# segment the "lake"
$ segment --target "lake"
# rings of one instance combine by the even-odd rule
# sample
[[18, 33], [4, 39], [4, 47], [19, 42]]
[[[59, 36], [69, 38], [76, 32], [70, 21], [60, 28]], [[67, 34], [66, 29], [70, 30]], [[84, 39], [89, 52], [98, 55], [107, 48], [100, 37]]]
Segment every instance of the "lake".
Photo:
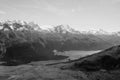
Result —
[[61, 52], [57, 52], [57, 55], [62, 55], [69, 56], [69, 59], [73, 60], [76, 59], [89, 55], [97, 53], [101, 51], [102, 50], [99, 50], [95, 51], [67, 51]]

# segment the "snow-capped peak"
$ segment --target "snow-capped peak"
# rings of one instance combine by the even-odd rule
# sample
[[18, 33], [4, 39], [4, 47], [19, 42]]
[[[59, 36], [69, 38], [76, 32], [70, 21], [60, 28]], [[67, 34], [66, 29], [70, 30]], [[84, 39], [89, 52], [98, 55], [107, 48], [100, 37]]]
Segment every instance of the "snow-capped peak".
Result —
[[100, 35], [110, 35], [114, 33], [110, 32], [112, 33], [102, 30], [104, 29], [99, 29], [97, 30], [91, 30], [85, 31], [81, 31], [81, 33], [89, 34]]
[[50, 32], [63, 33], [68, 33], [66, 32], [73, 33], [78, 33], [80, 31], [77, 31], [69, 26], [70, 25], [58, 25], [54, 26], [50, 25], [44, 25], [39, 27], [44, 31]]
[[77, 31], [69, 26], [70, 25], [58, 25], [54, 27], [54, 31], [58, 33], [67, 33], [68, 32], [73, 33], [77, 33], [79, 31]]
[[53, 28], [55, 26], [49, 25], [41, 25], [40, 28], [44, 30], [48, 30]]
[[102, 29], [95, 29], [82, 31], [78, 30], [76, 30], [73, 28], [72, 28], [68, 25], [55, 25], [57, 26], [49, 25], [44, 25], [40, 26], [41, 30], [46, 32], [50, 32], [61, 33], [66, 33], [70, 32], [68, 33], [80, 34], [78, 33], [87, 34], [100, 35], [110, 35], [115, 33], [105, 31]]

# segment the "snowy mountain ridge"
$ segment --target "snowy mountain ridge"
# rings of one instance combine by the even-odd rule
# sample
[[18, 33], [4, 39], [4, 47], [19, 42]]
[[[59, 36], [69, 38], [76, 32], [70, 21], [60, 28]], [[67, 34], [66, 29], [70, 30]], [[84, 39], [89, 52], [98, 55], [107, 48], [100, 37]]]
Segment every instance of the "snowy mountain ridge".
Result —
[[102, 29], [94, 30], [85, 30], [87, 31], [83, 30], [85, 31], [79, 30], [77, 30], [73, 28], [68, 25], [58, 25], [54, 26], [50, 25], [44, 25], [39, 27], [41, 28], [41, 29], [47, 32], [51, 32], [62, 33], [68, 33], [66, 32], [78, 34], [80, 33], [84, 34], [88, 34], [101, 35], [110, 35], [115, 34], [120, 35], [119, 33], [115, 32], [108, 32]]

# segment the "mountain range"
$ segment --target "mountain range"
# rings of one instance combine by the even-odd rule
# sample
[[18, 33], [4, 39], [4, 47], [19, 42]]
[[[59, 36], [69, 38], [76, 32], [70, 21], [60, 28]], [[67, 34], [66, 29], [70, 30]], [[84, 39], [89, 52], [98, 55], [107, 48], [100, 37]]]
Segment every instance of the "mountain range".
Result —
[[[21, 61], [22, 59], [23, 63], [25, 61], [30, 62], [28, 61], [41, 60], [56, 59], [56, 58], [54, 55], [53, 50], [61, 51], [80, 50], [101, 50], [106, 49], [112, 46], [119, 45], [120, 43], [120, 39], [119, 32], [113, 33], [108, 33], [102, 30], [94, 32], [93, 31], [83, 32], [76, 30], [72, 28], [68, 25], [62, 25], [52, 26], [41, 28], [44, 26], [40, 26], [36, 24], [32, 23], [22, 22], [24, 23], [13, 21], [11, 22], [1, 22], [0, 25], [0, 54], [1, 54], [0, 58], [5, 61], [5, 60], [10, 61], [16, 60]], [[58, 60], [58, 57], [57, 58]]]
[[61, 31], [59, 30], [63, 31], [63, 33], [67, 32], [74, 33], [78, 33], [89, 34], [100, 35], [104, 35], [102, 34], [106, 35], [110, 35], [114, 34], [119, 35], [119, 32], [108, 32], [102, 29], [94, 30], [83, 30], [85, 31], [81, 30], [77, 30], [73, 28], [68, 25], [55, 25], [57, 26], [49, 25], [42, 25], [41, 27], [40, 25], [41, 31], [44, 30], [50, 32], [58, 32], [55, 30]]
[[73, 39], [74, 41], [75, 38], [79, 39], [79, 42], [88, 41], [84, 43], [90, 43], [88, 42], [95, 44], [93, 43], [97, 44], [95, 43], [101, 43], [105, 45], [107, 44], [108, 45], [116, 45], [120, 44], [120, 40], [119, 42], [120, 38], [120, 33], [118, 32], [108, 32], [101, 29], [97, 30], [82, 31], [76, 30], [73, 28], [72, 28], [68, 25], [64, 25], [50, 26], [49, 24], [48, 28], [46, 25], [44, 29], [44, 26], [40, 26], [42, 32], [44, 32], [44, 31], [48, 33], [54, 33], [66, 36], [66, 37], [70, 36], [69, 37], [71, 36]]

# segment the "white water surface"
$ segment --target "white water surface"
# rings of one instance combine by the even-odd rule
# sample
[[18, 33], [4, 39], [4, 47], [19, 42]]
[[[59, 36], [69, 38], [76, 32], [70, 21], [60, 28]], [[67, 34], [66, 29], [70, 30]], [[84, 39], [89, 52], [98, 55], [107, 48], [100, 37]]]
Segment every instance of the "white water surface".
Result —
[[57, 52], [57, 55], [62, 55], [69, 56], [69, 58], [68, 59], [72, 60], [76, 59], [89, 55], [97, 53], [101, 51], [102, 50], [98, 50], [96, 51], [67, 51], [61, 52]]

